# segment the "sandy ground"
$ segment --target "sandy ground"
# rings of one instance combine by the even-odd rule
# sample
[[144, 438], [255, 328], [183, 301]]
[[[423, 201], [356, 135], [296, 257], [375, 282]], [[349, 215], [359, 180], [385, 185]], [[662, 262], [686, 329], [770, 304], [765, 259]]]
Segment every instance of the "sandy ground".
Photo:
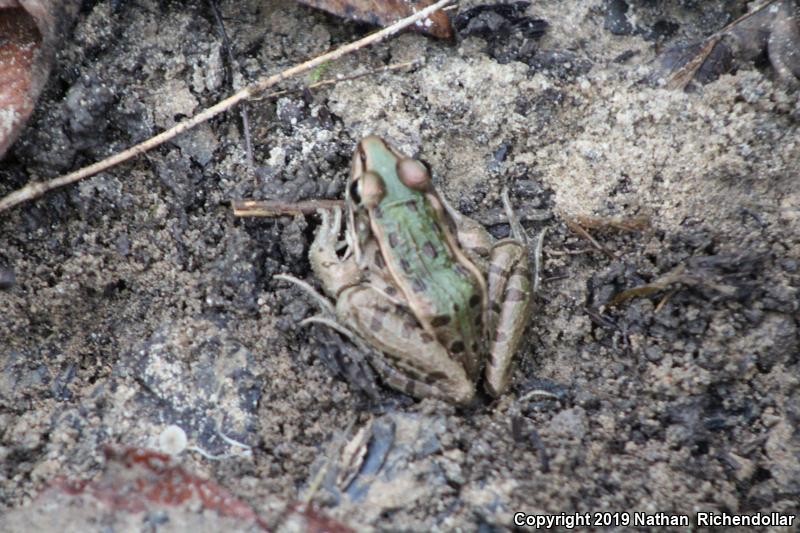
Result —
[[[25, 506], [55, 478], [94, 479], [105, 469], [104, 445], [157, 447], [159, 434], [171, 423], [184, 428], [190, 443], [214, 455], [234, 452], [221, 433], [252, 447], [252, 456], [212, 461], [193, 451], [180, 456], [184, 468], [215, 480], [267, 517], [286, 502], [310, 495], [322, 511], [348, 525], [379, 529], [494, 531], [512, 527], [513, 513], [660, 512], [695, 516], [696, 511], [798, 514], [800, 497], [800, 107], [797, 94], [774, 80], [769, 65], [749, 65], [693, 92], [669, 91], [641, 83], [660, 49], [709, 34], [745, 11], [745, 2], [631, 2], [623, 32], [614, 26], [607, 2], [544, 0], [524, 13], [548, 21], [548, 32], [537, 42], [512, 31], [494, 38], [464, 37], [453, 46], [410, 33], [329, 66], [323, 78], [423, 57], [426, 65], [249, 105], [255, 164], [248, 166], [238, 114], [232, 112], [135, 161], [0, 215], [0, 271], [14, 285], [0, 292], [0, 503], [12, 530], [23, 517], [48, 529], [48, 514]], [[541, 289], [509, 394], [461, 410], [437, 401], [414, 401], [381, 387], [373, 400], [324, 362], [344, 349], [329, 333], [296, 325], [316, 309], [297, 289], [271, 278], [282, 271], [311, 280], [306, 254], [316, 218], [234, 219], [231, 198], [340, 198], [354, 142], [372, 132], [431, 163], [439, 189], [460, 209], [504, 236], [498, 191], [507, 184], [532, 236], [547, 228]], [[217, 26], [208, 8], [145, 0], [88, 2], [26, 132], [0, 166], [0, 194], [105, 157], [219, 100], [235, 85], [274, 72], [365, 34], [369, 29], [286, 1], [221, 2], [238, 69], [232, 82]], [[576, 217], [647, 222], [637, 232], [589, 228], [605, 254], [566, 226]], [[615, 294], [671, 276], [673, 281], [657, 292], [610, 306]], [[345, 442], [368, 454], [347, 477]], [[144, 523], [118, 518], [118, 530], [146, 528]]]

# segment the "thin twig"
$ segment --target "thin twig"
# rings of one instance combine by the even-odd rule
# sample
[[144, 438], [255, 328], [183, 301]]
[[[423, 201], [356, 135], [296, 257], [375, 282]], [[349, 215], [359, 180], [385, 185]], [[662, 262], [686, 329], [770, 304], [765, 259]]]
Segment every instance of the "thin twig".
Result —
[[405, 28], [429, 16], [455, 0], [440, 0], [440, 1], [400, 21], [359, 40], [268, 77], [263, 78], [209, 108], [163, 132], [141, 143], [101, 161], [67, 174], [45, 182], [35, 182], [13, 192], [0, 200], [0, 213], [21, 203], [35, 199], [51, 190], [74, 183], [108, 169], [156, 147], [190, 129], [230, 109], [241, 102], [247, 100], [284, 80], [311, 70], [324, 63], [336, 60], [350, 53], [387, 38]]
[[667, 303], [678, 291], [678, 289], [673, 289], [663, 297], [657, 305], [654, 310], [654, 314], [659, 313]]
[[344, 203], [340, 200], [330, 200], [318, 199], [292, 203], [280, 201], [259, 201], [249, 200], [233, 201], [232, 204], [234, 216], [241, 217], [271, 217], [302, 214], [307, 215], [316, 213], [320, 209], [332, 209], [336, 207], [343, 207]]
[[616, 255], [598, 242], [577, 222], [568, 218], [564, 218], [566, 224], [570, 230], [587, 240], [591, 244], [606, 255], [612, 260], [619, 259]]

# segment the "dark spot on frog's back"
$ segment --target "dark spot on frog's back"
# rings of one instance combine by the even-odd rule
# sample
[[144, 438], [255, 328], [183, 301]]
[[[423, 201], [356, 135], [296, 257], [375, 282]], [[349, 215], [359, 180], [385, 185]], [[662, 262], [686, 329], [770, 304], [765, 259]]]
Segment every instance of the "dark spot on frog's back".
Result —
[[450, 347], [450, 351], [455, 354], [459, 354], [463, 352], [465, 348], [465, 345], [460, 341], [456, 341], [452, 343]]
[[431, 326], [435, 328], [441, 327], [447, 325], [451, 320], [450, 316], [444, 315], [440, 315], [435, 317], [431, 321]]
[[434, 371], [429, 373], [424, 376], [424, 383], [431, 385], [437, 383], [435, 382], [443, 381], [447, 380], [447, 374], [440, 372]]
[[383, 321], [385, 313], [383, 310], [378, 309], [374, 311], [371, 317], [370, 324], [370, 329], [374, 332], [380, 332], [383, 328]]
[[470, 298], [469, 303], [470, 307], [474, 308], [480, 305], [481, 301], [481, 297], [477, 294], [473, 294]]
[[411, 271], [411, 267], [409, 262], [405, 259], [401, 259], [400, 262], [401, 267], [406, 274], [410, 273]]
[[372, 209], [372, 216], [377, 219], [382, 219], [383, 215], [382, 210], [380, 206], [377, 206]]
[[438, 254], [433, 244], [428, 240], [423, 246], [422, 251], [425, 256], [431, 259], [435, 259]]
[[390, 247], [395, 248], [398, 246], [399, 242], [398, 235], [394, 232], [389, 232], [387, 236]]
[[382, 255], [380, 251], [376, 251], [374, 255], [374, 263], [377, 268], [381, 269], [385, 268], [385, 263]]
[[421, 293], [427, 290], [427, 286], [423, 280], [419, 278], [415, 278], [412, 282], [412, 290], [417, 293]]
[[470, 272], [466, 268], [459, 264], [456, 264], [453, 268], [456, 273], [460, 276], [462, 277], [466, 277], [470, 276]]

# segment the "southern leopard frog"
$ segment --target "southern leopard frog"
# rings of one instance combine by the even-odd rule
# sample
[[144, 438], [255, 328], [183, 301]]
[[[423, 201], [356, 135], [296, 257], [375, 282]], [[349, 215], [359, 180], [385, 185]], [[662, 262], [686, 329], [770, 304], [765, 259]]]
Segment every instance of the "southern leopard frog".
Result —
[[[415, 397], [434, 397], [461, 404], [471, 402], [480, 373], [485, 373], [485, 387], [492, 396], [503, 394], [509, 383], [511, 362], [530, 314], [531, 286], [525, 234], [510, 207], [506, 193], [503, 197], [512, 230], [512, 237], [495, 242], [483, 227], [452, 209], [434, 189], [428, 168], [420, 161], [403, 156], [377, 136], [364, 137], [355, 150], [346, 195], [346, 252], [342, 258], [337, 252], [342, 219], [341, 210], [321, 211], [322, 221], [309, 252], [310, 263], [326, 292], [336, 301], [335, 310], [327, 303], [328, 314], [335, 314], [335, 326], [370, 351], [372, 364], [390, 386]], [[331, 317], [319, 321], [334, 325]]]

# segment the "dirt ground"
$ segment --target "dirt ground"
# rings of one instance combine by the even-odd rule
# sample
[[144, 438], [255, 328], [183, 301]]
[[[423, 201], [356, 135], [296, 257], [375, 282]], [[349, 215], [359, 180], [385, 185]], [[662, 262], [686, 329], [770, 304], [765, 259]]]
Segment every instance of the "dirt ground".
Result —
[[[623, 2], [543, 0], [522, 12], [550, 24], [538, 41], [513, 27], [446, 43], [410, 33], [351, 56], [317, 73], [326, 78], [424, 57], [425, 65], [248, 104], [254, 163], [247, 163], [239, 113], [229, 113], [128, 164], [0, 215], [0, 503], [9, 530], [37, 520], [41, 530], [64, 523], [68, 512], [34, 510], [38, 494], [56, 478], [95, 479], [105, 470], [104, 445], [159, 448], [159, 435], [173, 423], [185, 430], [190, 445], [226, 458], [213, 461], [192, 450], [179, 456], [185, 469], [215, 480], [271, 521], [286, 502], [310, 497], [323, 513], [357, 529], [494, 531], [511, 528], [514, 513], [659, 512], [695, 516], [695, 512], [800, 514], [800, 106], [797, 92], [776, 81], [768, 63], [749, 64], [691, 92], [671, 91], [643, 83], [661, 49], [711, 34], [747, 10], [746, 1], [631, 1], [624, 16], [616, 11]], [[340, 198], [354, 143], [373, 132], [431, 163], [438, 189], [464, 213], [486, 222], [497, 237], [507, 234], [498, 193], [506, 184], [531, 236], [547, 228], [541, 290], [508, 395], [461, 409], [433, 400], [414, 401], [379, 385], [374, 399], [336, 372], [335, 358], [346, 349], [329, 331], [297, 325], [317, 310], [311, 299], [272, 276], [283, 271], [313, 281], [306, 256], [317, 218], [234, 219], [230, 200]], [[222, 98], [243, 83], [278, 71], [372, 30], [290, 2], [255, 0], [219, 3], [236, 62], [233, 68], [207, 3], [87, 1], [30, 125], [0, 166], [0, 193], [83, 166], [146, 138]], [[367, 457], [347, 476], [346, 442], [362, 443]], [[615, 295], [656, 281], [659, 289], [612, 306]], [[221, 434], [252, 447], [252, 456], [237, 455]], [[602, 250], [567, 226], [580, 219]], [[639, 224], [634, 231], [601, 227], [608, 220]], [[119, 519], [117, 529], [152, 529]]]

